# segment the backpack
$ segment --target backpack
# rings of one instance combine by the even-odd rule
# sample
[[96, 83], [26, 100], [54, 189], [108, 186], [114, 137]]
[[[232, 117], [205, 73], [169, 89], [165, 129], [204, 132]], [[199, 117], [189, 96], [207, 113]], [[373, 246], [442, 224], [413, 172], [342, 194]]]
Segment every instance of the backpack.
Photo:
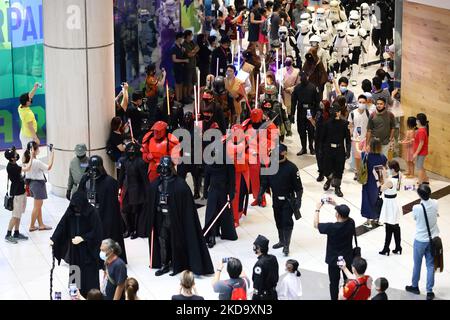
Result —
[[231, 296], [230, 300], [247, 300], [246, 283], [245, 279], [244, 282], [244, 286], [239, 286], [239, 283], [237, 283], [233, 285], [229, 285], [232, 289]]
[[[365, 110], [367, 118], [370, 119], [370, 115], [368, 110], [367, 109]], [[352, 120], [354, 123], [354, 113], [352, 110], [351, 115]]]

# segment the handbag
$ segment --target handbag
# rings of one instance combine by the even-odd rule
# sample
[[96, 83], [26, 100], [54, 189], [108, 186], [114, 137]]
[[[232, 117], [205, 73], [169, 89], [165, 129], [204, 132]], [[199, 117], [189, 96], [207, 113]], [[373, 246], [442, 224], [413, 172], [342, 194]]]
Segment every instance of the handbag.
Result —
[[357, 181], [361, 184], [363, 185], [367, 184], [368, 178], [368, 167], [367, 162], [368, 154], [366, 153], [363, 158], [362, 161], [361, 165], [358, 171], [357, 177]]
[[4, 208], [9, 211], [13, 211], [13, 204], [14, 196], [11, 196], [9, 193], [9, 176], [7, 176], [7, 190], [6, 194], [4, 198]]
[[354, 228], [354, 232], [355, 246], [353, 249], [353, 258], [357, 257], [361, 257], [361, 249], [358, 245], [356, 233], [356, 228]]
[[421, 205], [424, 212], [427, 229], [430, 241], [431, 251], [431, 253], [434, 258], [434, 270], [440, 269], [440, 272], [443, 272], [444, 267], [443, 256], [443, 247], [441, 238], [438, 236], [432, 238], [431, 232], [428, 219], [426, 209], [422, 202]]

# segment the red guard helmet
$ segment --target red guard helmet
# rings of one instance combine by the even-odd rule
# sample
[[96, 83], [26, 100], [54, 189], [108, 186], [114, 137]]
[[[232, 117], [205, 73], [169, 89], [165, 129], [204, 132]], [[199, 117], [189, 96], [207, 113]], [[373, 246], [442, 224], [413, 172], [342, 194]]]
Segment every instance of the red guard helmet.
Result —
[[263, 119], [263, 111], [260, 109], [254, 109], [251, 111], [250, 118], [253, 123], [261, 123]]
[[157, 121], [153, 126], [151, 129], [153, 131], [155, 139], [157, 140], [161, 140], [162, 139], [166, 136], [167, 124], [166, 122], [162, 121]]

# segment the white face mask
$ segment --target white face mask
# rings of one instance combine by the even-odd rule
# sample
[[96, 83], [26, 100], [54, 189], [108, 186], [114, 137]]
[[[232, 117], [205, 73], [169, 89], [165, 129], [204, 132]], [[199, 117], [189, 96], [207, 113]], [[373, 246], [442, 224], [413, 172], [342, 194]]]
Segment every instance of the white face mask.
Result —
[[365, 105], [367, 104], [359, 103], [358, 104], [358, 108], [361, 110], [365, 110], [367, 106]]
[[104, 251], [100, 251], [99, 256], [101, 260], [106, 261], [107, 257], [106, 253]]

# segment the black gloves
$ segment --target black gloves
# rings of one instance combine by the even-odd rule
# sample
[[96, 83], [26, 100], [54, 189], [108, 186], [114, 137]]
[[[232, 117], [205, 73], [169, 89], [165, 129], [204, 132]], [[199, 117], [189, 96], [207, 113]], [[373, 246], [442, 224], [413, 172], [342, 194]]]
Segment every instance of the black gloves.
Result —
[[66, 199], [70, 201], [71, 199], [71, 190], [68, 189], [66, 192]]
[[292, 125], [293, 123], [294, 125], [295, 121], [294, 115], [290, 115], [289, 117], [289, 121], [290, 121]]

